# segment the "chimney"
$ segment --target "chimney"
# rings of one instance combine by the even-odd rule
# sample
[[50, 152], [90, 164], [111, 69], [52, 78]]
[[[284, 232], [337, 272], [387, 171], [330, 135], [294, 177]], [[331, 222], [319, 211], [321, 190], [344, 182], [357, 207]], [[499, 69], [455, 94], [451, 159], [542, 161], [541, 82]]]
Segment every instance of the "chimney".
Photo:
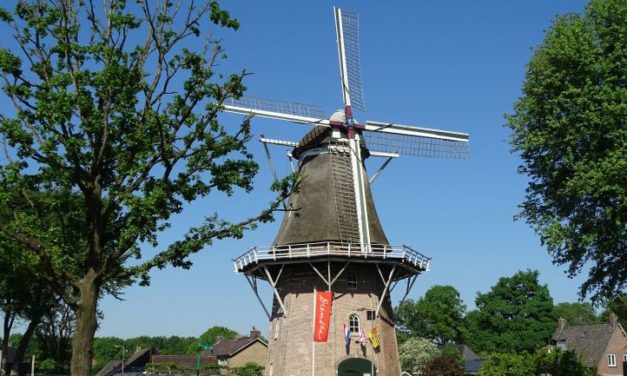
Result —
[[250, 338], [260, 338], [262, 333], [253, 326], [251, 331], [250, 332]]
[[614, 312], [610, 312], [609, 317], [609, 322], [612, 327], [616, 326], [618, 322], [618, 317]]
[[216, 345], [218, 343], [219, 343], [224, 341], [224, 337], [222, 336], [216, 336], [214, 340]]
[[559, 330], [563, 330], [563, 329], [567, 324], [567, 320], [562, 317], [561, 316], [558, 320], [558, 326]]

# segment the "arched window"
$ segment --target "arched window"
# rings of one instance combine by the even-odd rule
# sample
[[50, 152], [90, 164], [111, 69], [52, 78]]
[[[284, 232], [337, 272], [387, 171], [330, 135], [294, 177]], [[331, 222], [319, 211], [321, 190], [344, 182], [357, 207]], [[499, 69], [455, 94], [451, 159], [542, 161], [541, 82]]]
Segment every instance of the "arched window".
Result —
[[360, 321], [359, 317], [355, 314], [351, 314], [349, 317], [349, 332], [352, 334], [359, 334], [360, 326]]
[[356, 273], [352, 272], [348, 272], [347, 275], [347, 289], [350, 290], [357, 290], [357, 278]]

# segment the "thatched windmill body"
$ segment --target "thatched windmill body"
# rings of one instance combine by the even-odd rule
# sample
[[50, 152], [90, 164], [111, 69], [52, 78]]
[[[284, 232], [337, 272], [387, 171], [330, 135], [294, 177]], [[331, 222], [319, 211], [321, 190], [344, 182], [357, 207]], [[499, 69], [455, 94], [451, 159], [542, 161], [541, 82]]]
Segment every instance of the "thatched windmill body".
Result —
[[[391, 245], [382, 229], [369, 187], [378, 172], [369, 179], [363, 162], [370, 156], [385, 157], [384, 167], [390, 159], [403, 155], [435, 157], [467, 157], [468, 134], [371, 121], [361, 124], [353, 117], [353, 107], [364, 110], [358, 54], [358, 15], [334, 8], [344, 108], [326, 119], [318, 108], [243, 97], [224, 106], [227, 111], [316, 126], [299, 143], [262, 139], [266, 143], [293, 147], [292, 156], [298, 159], [299, 187], [291, 196], [278, 234], [270, 247], [256, 247], [234, 260], [236, 272], [244, 273], [270, 320], [269, 347], [266, 375], [401, 375], [390, 292], [399, 281], [405, 282], [405, 297], [419, 274], [429, 270], [430, 258], [406, 246]], [[257, 290], [258, 281], [268, 282], [273, 290], [273, 303], [270, 310], [266, 307]]]

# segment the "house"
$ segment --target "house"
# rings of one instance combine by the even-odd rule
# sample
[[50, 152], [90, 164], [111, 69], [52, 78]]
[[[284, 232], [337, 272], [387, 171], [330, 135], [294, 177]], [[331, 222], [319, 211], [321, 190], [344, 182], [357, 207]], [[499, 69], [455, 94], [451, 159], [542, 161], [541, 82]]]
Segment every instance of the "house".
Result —
[[627, 335], [625, 331], [618, 321], [616, 315], [612, 313], [608, 323], [569, 326], [565, 319], [561, 318], [558, 321], [558, 326], [551, 339], [551, 344], [561, 349], [572, 351], [581, 356], [583, 363], [591, 367], [596, 367], [598, 376], [623, 376], [627, 375]]
[[145, 349], [140, 349], [123, 360], [114, 360], [105, 365], [95, 376], [112, 376], [118, 374], [130, 375], [141, 374], [144, 370], [145, 365], [150, 362], [156, 351], [150, 347]]
[[[151, 348], [139, 350], [125, 359], [123, 364], [122, 360], [116, 360], [109, 363], [98, 372], [95, 376], [111, 376], [120, 375], [129, 376], [149, 374], [151, 369], [158, 373], [168, 373], [176, 371], [185, 374], [194, 374], [198, 364], [198, 359], [196, 355], [161, 355]], [[211, 365], [217, 365], [217, 359], [213, 356], [203, 354], [200, 359], [200, 365], [203, 369]]]
[[210, 354], [217, 358], [218, 364], [231, 368], [242, 367], [251, 362], [265, 367], [267, 356], [268, 343], [261, 337], [261, 332], [253, 328], [250, 333], [249, 337], [243, 337], [229, 341], [218, 341], [214, 346]]
[[463, 344], [446, 344], [448, 345], [438, 346], [441, 351], [452, 348], [459, 354], [463, 365], [465, 375], [476, 375], [482, 363], [482, 359], [470, 349], [467, 345]]

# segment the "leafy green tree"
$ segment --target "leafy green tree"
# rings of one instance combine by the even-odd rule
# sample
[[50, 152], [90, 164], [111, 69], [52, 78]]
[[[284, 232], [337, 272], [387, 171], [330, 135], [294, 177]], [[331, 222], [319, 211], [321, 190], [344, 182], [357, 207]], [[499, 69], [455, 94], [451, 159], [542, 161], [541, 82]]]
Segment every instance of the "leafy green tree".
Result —
[[538, 272], [529, 270], [525, 272], [519, 271], [514, 276], [500, 278], [496, 285], [487, 293], [478, 293], [476, 300], [476, 310], [468, 314], [466, 318], [468, 331], [465, 343], [477, 351], [494, 352], [532, 352], [536, 349], [545, 345], [556, 326], [556, 318], [553, 312], [553, 301], [546, 285], [540, 285], [538, 281]]
[[623, 295], [614, 299], [608, 303], [603, 311], [600, 316], [600, 321], [604, 321], [608, 320], [611, 313], [618, 315], [618, 320], [623, 326], [627, 326], [627, 295]]
[[549, 374], [552, 376], [596, 376], [596, 370], [585, 366], [579, 357], [573, 351], [563, 351], [557, 348], [542, 348], [535, 353], [533, 359], [536, 369], [536, 374]]
[[564, 318], [567, 322], [567, 323], [572, 325], [589, 324], [595, 323], [600, 321], [592, 304], [588, 303], [581, 303], [578, 302], [574, 303], [559, 303], [554, 306], [554, 315], [559, 318]]
[[238, 333], [228, 328], [220, 326], [213, 326], [200, 335], [199, 339], [189, 344], [187, 350], [187, 354], [197, 354], [197, 352], [203, 350], [204, 346], [210, 345], [215, 345], [219, 339], [224, 340], [232, 340], [238, 337]]
[[399, 356], [402, 370], [418, 375], [422, 375], [422, 371], [425, 365], [432, 359], [438, 356], [440, 353], [436, 345], [428, 339], [416, 337], [410, 337], [399, 346]]
[[238, 333], [228, 328], [220, 326], [213, 326], [205, 331], [200, 337], [201, 343], [214, 344], [216, 343], [217, 337], [221, 337], [223, 341], [224, 340], [231, 340], [235, 339], [238, 335]]
[[[194, 204], [195, 211], [211, 212], [202, 199], [214, 191], [229, 195], [237, 190], [250, 191], [258, 165], [245, 147], [250, 137], [248, 121], [226, 130], [216, 119], [225, 99], [242, 95], [244, 73], [230, 76], [216, 70], [224, 54], [221, 45], [208, 37], [206, 45], [195, 47], [210, 23], [237, 30], [238, 23], [214, 1], [194, 2], [111, 1], [75, 0], [62, 1], [18, 0], [13, 11], [0, 8], [0, 18], [14, 34], [17, 48], [0, 41], [0, 78], [3, 82], [4, 98], [16, 111], [0, 115], [0, 133], [7, 147], [0, 164], [0, 207], [12, 210], [11, 218], [0, 218], [0, 232], [37, 256], [49, 283], [75, 313], [76, 327], [72, 342], [71, 374], [90, 375], [94, 334], [97, 327], [97, 308], [99, 299], [137, 281], [148, 285], [149, 270], [168, 266], [191, 268], [188, 256], [203, 249], [215, 239], [238, 237], [261, 221], [268, 221], [291, 187], [285, 181], [275, 185], [280, 195], [262, 213], [237, 223], [229, 223], [216, 214], [207, 216], [171, 244], [160, 244], [158, 234], [170, 227], [175, 215]], [[71, 218], [65, 217], [81, 236], [69, 238], [66, 225], [40, 226], [47, 213], [64, 213], [69, 200]], [[151, 258], [142, 258], [141, 248], [151, 248]], [[74, 205], [74, 196], [80, 197], [80, 206]], [[131, 265], [128, 259], [140, 259]]]
[[[31, 340], [50, 307], [55, 305], [56, 296], [38, 267], [38, 260], [37, 256], [23, 251], [21, 245], [5, 237], [0, 232], [0, 309], [4, 312], [3, 335], [2, 351], [6, 354], [8, 349], [8, 341], [13, 324], [17, 318], [25, 324], [25, 331], [16, 344], [16, 349], [12, 366], [16, 373], [19, 366], [24, 359]], [[9, 215], [4, 209], [0, 215]], [[6, 374], [10, 373], [10, 369], [5, 369]]]
[[466, 307], [461, 299], [458, 291], [452, 286], [444, 286], [436, 285], [426, 291], [425, 296], [416, 301], [408, 300], [398, 309], [396, 321], [400, 339], [411, 337], [423, 337], [432, 340], [441, 345], [450, 342], [460, 342], [464, 328], [464, 315]]
[[483, 359], [482, 363], [477, 373], [477, 376], [528, 376], [535, 375], [535, 371], [536, 371], [532, 356], [526, 353], [520, 354], [492, 353]]
[[465, 372], [463, 367], [460, 363], [459, 360], [454, 357], [447, 355], [443, 354], [434, 358], [427, 362], [423, 369], [422, 375], [427, 376], [464, 376]]
[[69, 369], [71, 356], [71, 339], [74, 329], [74, 312], [65, 304], [61, 301], [57, 301], [43, 316], [40, 324], [37, 328], [35, 333], [37, 341], [38, 355], [38, 359], [52, 361], [45, 365], [49, 368], [51, 363], [53, 365], [52, 369], [48, 370], [47, 373], [61, 374], [65, 374], [69, 373]]
[[577, 275], [583, 270], [588, 270], [588, 277], [579, 290], [582, 297], [592, 294], [592, 299], [610, 298], [625, 292], [627, 285], [627, 219], [627, 128], [624, 123], [627, 116], [627, 43], [627, 2], [612, 0], [590, 0], [583, 15], [571, 14], [556, 18], [541, 45], [537, 47], [528, 67], [521, 97], [515, 104], [513, 114], [507, 116], [507, 124], [513, 131], [510, 141], [514, 152], [520, 153], [523, 163], [518, 170], [530, 178], [520, 215], [534, 228], [552, 256], [555, 264], [568, 265], [569, 275]]

